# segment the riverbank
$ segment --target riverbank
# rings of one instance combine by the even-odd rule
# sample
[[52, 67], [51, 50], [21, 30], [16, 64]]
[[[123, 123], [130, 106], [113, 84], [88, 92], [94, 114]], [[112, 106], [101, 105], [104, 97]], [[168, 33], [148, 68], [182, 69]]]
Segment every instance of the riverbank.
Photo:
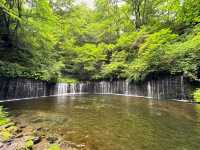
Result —
[[71, 141], [67, 141], [62, 138], [62, 136], [57, 134], [51, 135], [48, 133], [49, 129], [47, 128], [37, 127], [39, 128], [34, 128], [25, 123], [22, 124], [22, 123], [15, 120], [7, 113], [6, 113], [5, 109], [0, 106], [0, 149], [3, 150], [87, 150], [85, 144], [78, 144], [74, 143]]

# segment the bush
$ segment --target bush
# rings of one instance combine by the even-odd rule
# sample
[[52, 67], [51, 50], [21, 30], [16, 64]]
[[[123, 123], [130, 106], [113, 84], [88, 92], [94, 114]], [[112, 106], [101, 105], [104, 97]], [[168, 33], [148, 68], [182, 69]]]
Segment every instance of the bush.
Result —
[[198, 89], [193, 93], [193, 97], [194, 101], [199, 103], [200, 101], [200, 89]]
[[159, 31], [152, 34], [149, 34], [142, 44], [140, 44], [137, 56], [132, 62], [129, 66], [128, 70], [129, 78], [135, 80], [139, 80], [143, 79], [150, 73], [156, 71], [161, 71], [166, 69], [166, 67], [164, 61], [163, 59], [162, 61], [162, 57], [164, 54], [164, 44], [169, 43], [176, 38], [176, 35], [171, 33], [172, 32], [168, 29], [163, 29]]
[[122, 62], [113, 62], [110, 64], [104, 65], [102, 70], [101, 73], [103, 78], [109, 79], [116, 78], [114, 79], [126, 78], [126, 71], [125, 71], [127, 67], [127, 64], [125, 64]]
[[17, 63], [6, 62], [4, 61], [0, 61], [0, 76], [15, 78], [20, 77], [35, 79], [51, 81], [51, 80], [59, 78], [61, 76], [60, 72], [60, 68], [64, 67], [63, 66], [63, 64], [58, 62], [51, 65], [51, 67], [45, 66], [42, 67], [42, 68], [38, 66], [32, 66], [28, 67], [26, 66], [22, 66]]

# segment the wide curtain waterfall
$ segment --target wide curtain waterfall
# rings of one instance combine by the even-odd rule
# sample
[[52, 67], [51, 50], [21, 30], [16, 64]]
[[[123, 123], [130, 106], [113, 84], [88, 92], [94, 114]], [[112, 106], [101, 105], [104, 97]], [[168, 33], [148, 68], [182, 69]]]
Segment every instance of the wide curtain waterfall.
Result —
[[[188, 82], [186, 82], [182, 76], [177, 76], [179, 77], [171, 77], [160, 79], [155, 80], [151, 80], [140, 83], [129, 82], [128, 80], [114, 81], [111, 82], [107, 81], [93, 82], [89, 82], [81, 83], [82, 90], [81, 91], [77, 90], [77, 94], [79, 92], [84, 93], [107, 94], [121, 94], [129, 96], [142, 96], [150, 98], [159, 99], [179, 99], [181, 100], [190, 98], [189, 91], [190, 87]], [[75, 89], [79, 89], [80, 85], [80, 83], [79, 82], [76, 86], [77, 88]]]
[[0, 100], [25, 98], [36, 97], [55, 95], [72, 94], [82, 94], [86, 93], [97, 94], [120, 94], [134, 96], [142, 96], [150, 98], [159, 99], [190, 99], [189, 90], [191, 88], [188, 82], [181, 76], [173, 76], [164, 78], [147, 80], [141, 83], [128, 82], [128, 80], [108, 81], [104, 81], [94, 82], [90, 81], [77, 83], [73, 84], [57, 83], [58, 84], [41, 81], [26, 79], [16, 79], [0, 78]]

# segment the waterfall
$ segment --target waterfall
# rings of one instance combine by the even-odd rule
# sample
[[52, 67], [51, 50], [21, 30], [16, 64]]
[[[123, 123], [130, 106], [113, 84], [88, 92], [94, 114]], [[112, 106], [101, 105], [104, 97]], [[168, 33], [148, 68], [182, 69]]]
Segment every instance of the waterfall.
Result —
[[182, 100], [185, 99], [185, 95], [184, 84], [184, 80], [183, 76], [179, 77], [181, 78], [181, 98]]
[[56, 90], [55, 95], [60, 95], [68, 93], [68, 86], [70, 85], [62, 83], [58, 83], [57, 86], [57, 92]]
[[82, 83], [79, 84], [79, 90], [80, 88], [79, 92], [80, 94], [84, 92], [82, 92], [84, 84]]
[[125, 82], [125, 95], [129, 95], [129, 81], [128, 78]]
[[150, 81], [148, 81], [147, 86], [147, 96], [148, 98], [152, 98], [153, 94], [152, 95], [152, 90]]
[[76, 92], [75, 88], [76, 84], [70, 84], [70, 92], [68, 93], [74, 93], [72, 94], [76, 93]]
[[18, 79], [0, 78], [0, 100], [9, 99], [15, 99], [31, 97], [36, 97], [54, 95], [60, 95], [72, 93], [75, 94], [91, 93], [110, 94], [120, 94], [138, 96], [142, 96], [150, 98], [159, 99], [185, 99], [191, 96], [186, 92], [190, 90], [185, 90], [185, 88], [190, 88], [188, 83], [185, 81], [183, 76], [174, 76], [170, 77], [149, 80], [141, 83], [129, 82], [129, 80], [108, 81], [104, 81], [94, 82], [90, 81], [77, 83], [72, 84], [60, 83], [55, 84], [37, 80], [23, 79]]

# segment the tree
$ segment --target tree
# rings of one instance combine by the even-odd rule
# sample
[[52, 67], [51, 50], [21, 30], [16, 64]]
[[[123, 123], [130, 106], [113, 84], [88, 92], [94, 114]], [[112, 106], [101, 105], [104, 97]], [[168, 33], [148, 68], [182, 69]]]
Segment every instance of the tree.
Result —
[[18, 40], [18, 36], [17, 35], [20, 24], [21, 19], [22, 15], [22, 8], [23, 0], [10, 1], [2, 0], [1, 0], [0, 7], [0, 15], [1, 21], [0, 23], [2, 27], [0, 31], [1, 31], [1, 41], [3, 42], [3, 46], [6, 47], [10, 48], [11, 47], [17, 47]]
[[[83, 4], [76, 4], [74, 0], [0, 0], [0, 56], [0, 75], [11, 77], [25, 77], [46, 80], [62, 81], [61, 78], [75, 77], [79, 79], [86, 79], [90, 80], [103, 79], [111, 79], [130, 78], [136, 80], [143, 79], [151, 73], [160, 72], [167, 72], [171, 74], [181, 74], [197, 80], [200, 66], [199, 59], [199, 18], [200, 14], [199, 10], [200, 4], [198, 0], [132, 0], [95, 0], [96, 5], [92, 10]], [[175, 61], [176, 66], [172, 65]]]

